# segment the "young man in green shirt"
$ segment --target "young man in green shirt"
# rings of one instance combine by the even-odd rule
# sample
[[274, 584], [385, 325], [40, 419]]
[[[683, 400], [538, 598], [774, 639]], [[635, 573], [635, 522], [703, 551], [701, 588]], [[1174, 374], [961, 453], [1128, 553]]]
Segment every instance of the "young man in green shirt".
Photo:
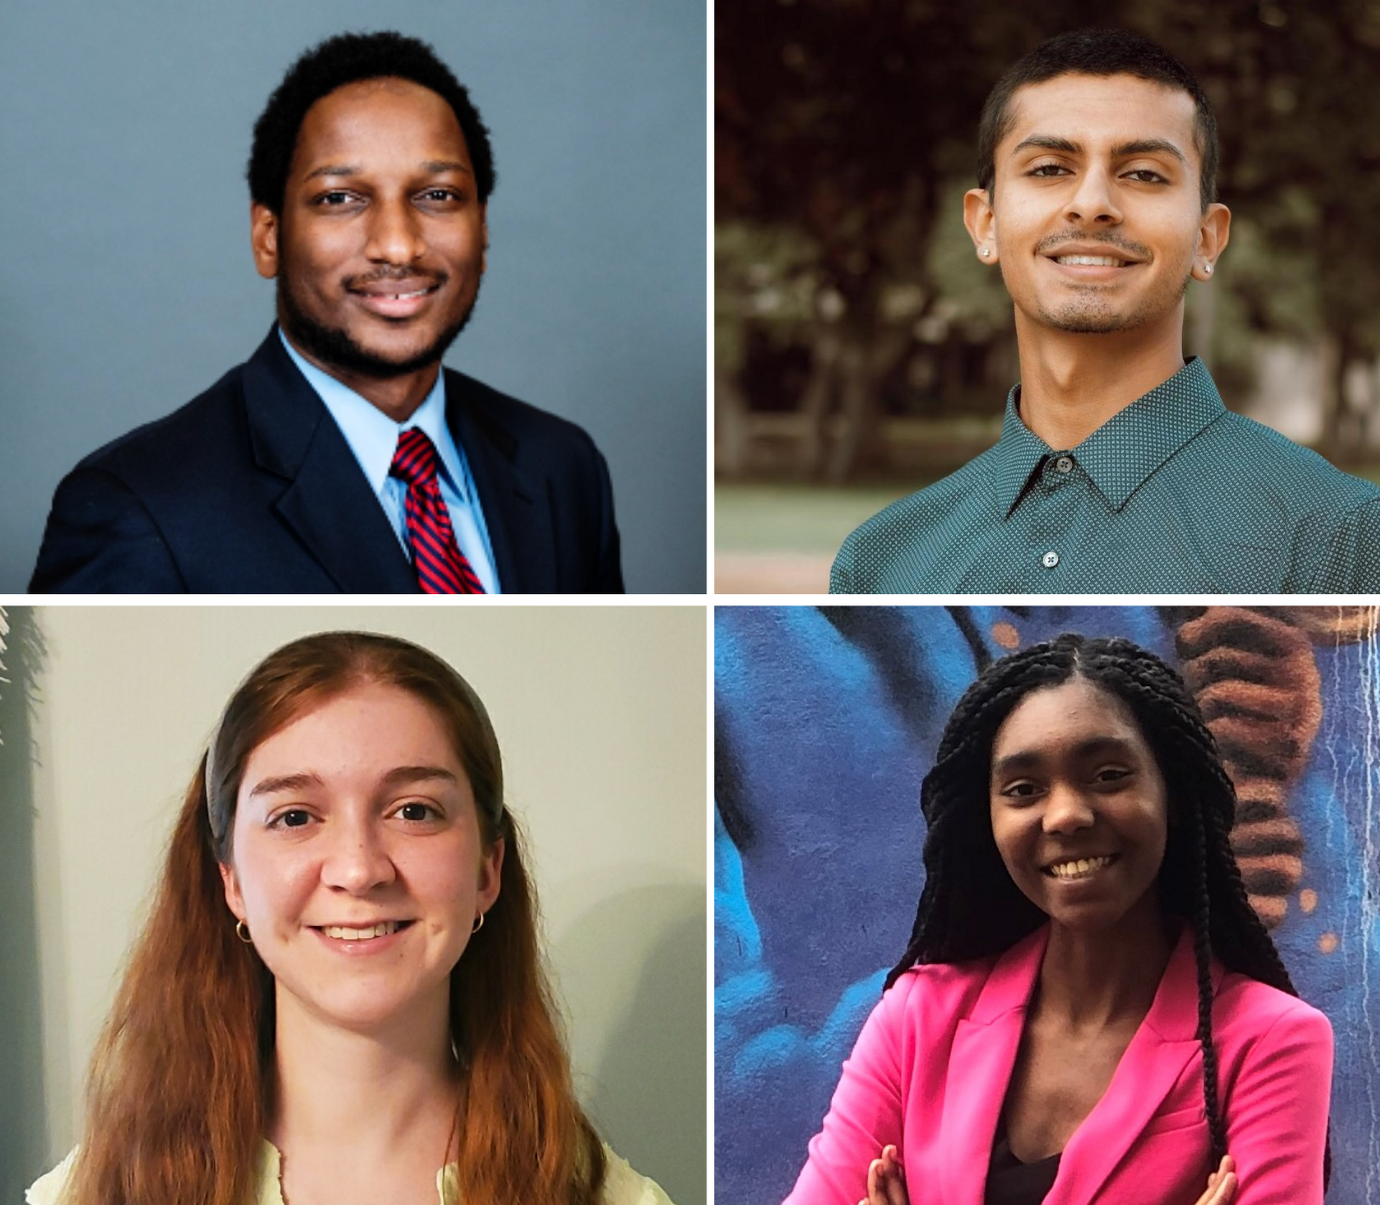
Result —
[[1144, 37], [1114, 30], [1087, 30], [1051, 38], [1008, 71], [987, 99], [980, 128], [979, 185], [965, 197], [965, 221], [981, 263], [998, 267], [1013, 301], [1021, 378], [1008, 397], [1000, 442], [952, 475], [890, 506], [848, 536], [832, 568], [831, 593], [1372, 592], [1380, 589], [1380, 488], [1344, 473], [1270, 429], [1226, 410], [1205, 366], [1182, 355], [1184, 296], [1191, 281], [1209, 284], [1230, 236], [1230, 212], [1214, 200], [1218, 153], [1215, 118], [1200, 85], [1178, 61]]

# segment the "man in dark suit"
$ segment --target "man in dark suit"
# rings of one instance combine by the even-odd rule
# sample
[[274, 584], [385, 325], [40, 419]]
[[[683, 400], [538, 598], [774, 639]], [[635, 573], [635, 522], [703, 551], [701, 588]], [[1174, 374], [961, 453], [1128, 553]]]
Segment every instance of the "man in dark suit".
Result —
[[441, 593], [622, 592], [619, 544], [606, 463], [584, 430], [439, 365], [473, 310], [485, 264], [487, 199], [496, 179], [488, 133], [466, 91], [427, 45], [391, 32], [330, 38], [295, 62], [256, 124], [249, 168], [253, 249], [259, 273], [277, 281], [277, 324], [253, 357], [175, 413], [125, 436], [83, 460], [58, 486], [30, 592], [414, 592]]

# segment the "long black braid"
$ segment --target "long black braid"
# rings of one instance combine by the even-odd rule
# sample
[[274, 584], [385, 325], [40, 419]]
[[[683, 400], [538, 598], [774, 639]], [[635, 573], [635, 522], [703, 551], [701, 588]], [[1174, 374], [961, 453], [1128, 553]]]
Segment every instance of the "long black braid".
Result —
[[[1048, 919], [1015, 885], [1003, 864], [992, 833], [988, 798], [992, 744], [998, 729], [1025, 694], [1082, 676], [1126, 702], [1153, 752], [1165, 781], [1169, 812], [1166, 850], [1158, 882], [1163, 909], [1192, 925], [1199, 998], [1197, 1037], [1202, 1049], [1205, 1111], [1209, 1128], [1212, 1172], [1226, 1152], [1226, 1127], [1220, 1111], [1217, 1058], [1212, 1036], [1211, 958], [1215, 955], [1227, 968], [1297, 997], [1297, 992], [1264, 925], [1250, 905], [1229, 839], [1236, 808], [1235, 790], [1194, 699], [1178, 675], [1151, 653], [1124, 639], [1090, 639], [1068, 633], [993, 662], [966, 691], [946, 724], [934, 765], [923, 781], [920, 801], [927, 828], [923, 857], [926, 875], [908, 948], [886, 979], [886, 988], [915, 964], [961, 962], [1001, 954]], [[1330, 1178], [1330, 1146], [1324, 1151], [1324, 1186]]]

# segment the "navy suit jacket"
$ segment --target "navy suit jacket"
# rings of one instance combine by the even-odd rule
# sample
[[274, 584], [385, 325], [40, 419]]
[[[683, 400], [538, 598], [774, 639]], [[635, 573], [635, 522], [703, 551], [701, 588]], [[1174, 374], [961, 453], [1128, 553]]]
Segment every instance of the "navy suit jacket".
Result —
[[[334, 420], [285, 351], [275, 328], [252, 357], [184, 407], [109, 444], [81, 461], [57, 487], [30, 593], [417, 593], [416, 576], [376, 496]], [[489, 534], [499, 582], [504, 593], [604, 593], [624, 590], [607, 463], [580, 427], [498, 392], [461, 373], [445, 370], [446, 420], [468, 459]]]

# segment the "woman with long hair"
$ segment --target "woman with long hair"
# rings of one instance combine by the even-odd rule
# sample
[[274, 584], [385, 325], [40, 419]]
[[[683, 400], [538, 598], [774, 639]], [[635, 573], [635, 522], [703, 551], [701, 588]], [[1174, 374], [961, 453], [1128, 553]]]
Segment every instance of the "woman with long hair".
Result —
[[948, 722], [922, 792], [925, 880], [910, 941], [854, 1048], [789, 1205], [1076, 1205], [1094, 1201], [1156, 1205], [1311, 1205], [1322, 1200], [1330, 1166], [1326, 1134], [1333, 1043], [1327, 1018], [1299, 999], [1270, 937], [1248, 902], [1230, 844], [1236, 796], [1197, 706], [1173, 669], [1129, 641], [1065, 635], [998, 660], [965, 692]]
[[33, 1205], [433, 1205], [669, 1205], [663, 1192], [603, 1146], [577, 1100], [538, 949], [535, 905], [516, 821], [505, 805], [499, 746], [481, 700], [451, 667], [421, 647], [387, 636], [336, 631], [302, 638], [274, 652], [253, 670], [230, 699], [181, 807], [154, 902], [92, 1059], [83, 1142], [66, 1161], [29, 1190]]

